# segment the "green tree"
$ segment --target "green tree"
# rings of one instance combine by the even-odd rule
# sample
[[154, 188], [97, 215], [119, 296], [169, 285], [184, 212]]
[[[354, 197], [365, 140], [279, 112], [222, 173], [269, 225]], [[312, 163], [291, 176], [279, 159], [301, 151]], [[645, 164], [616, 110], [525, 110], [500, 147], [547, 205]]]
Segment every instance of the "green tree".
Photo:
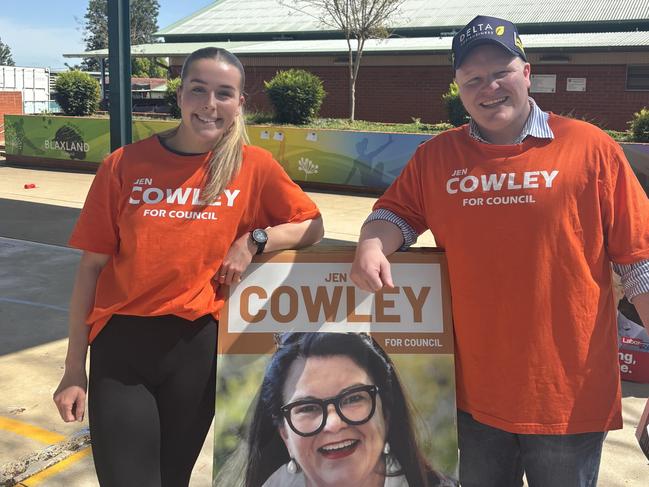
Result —
[[[86, 50], [93, 50], [104, 49], [108, 47], [108, 29], [107, 6], [107, 0], [89, 0], [87, 10], [84, 16], [83, 27], [83, 40], [86, 46]], [[89, 71], [95, 71], [99, 70], [99, 64], [97, 59], [93, 58], [84, 58], [82, 62], [83, 69]]]
[[132, 77], [157, 78], [166, 78], [168, 73], [168, 66], [165, 64], [157, 62], [153, 59], [149, 58], [133, 58], [131, 63], [132, 69]]
[[[130, 41], [132, 45], [157, 42], [153, 35], [158, 29], [157, 19], [159, 11], [159, 0], [130, 0]], [[107, 0], [89, 0], [87, 10], [83, 22], [84, 40], [87, 50], [107, 49], [108, 45], [108, 27]], [[166, 70], [154, 59], [143, 63], [139, 60], [134, 60], [132, 64], [132, 72], [142, 77], [166, 77]], [[99, 70], [99, 61], [94, 58], [86, 58], [82, 63], [84, 70], [95, 71]]]
[[8, 45], [4, 44], [0, 38], [0, 65], [7, 66], [16, 66], [12, 58], [11, 51]]
[[79, 71], [67, 71], [59, 74], [56, 79], [54, 98], [66, 115], [81, 116], [91, 115], [97, 110], [100, 96], [100, 89], [98, 81], [93, 78], [87, 73]]
[[170, 111], [170, 115], [175, 118], [181, 118], [181, 112], [179, 107], [177, 103], [177, 91], [180, 86], [181, 82], [181, 78], [176, 78], [168, 80], [166, 88], [165, 100], [169, 107]]
[[357, 80], [365, 44], [368, 39], [389, 37], [389, 23], [405, 0], [279, 0], [283, 4], [309, 15], [314, 11], [318, 12], [316, 17], [325, 26], [343, 31], [348, 47], [349, 90], [349, 100], [350, 120], [355, 120], [355, 85]]

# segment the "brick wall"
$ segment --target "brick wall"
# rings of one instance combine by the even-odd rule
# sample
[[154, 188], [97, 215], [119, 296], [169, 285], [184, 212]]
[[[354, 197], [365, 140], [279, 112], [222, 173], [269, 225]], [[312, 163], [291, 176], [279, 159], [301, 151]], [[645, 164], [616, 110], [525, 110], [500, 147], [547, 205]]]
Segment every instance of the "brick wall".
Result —
[[[649, 91], [626, 91], [625, 87], [626, 79], [626, 65], [560, 65], [556, 66], [542, 65], [532, 66], [532, 73], [541, 74], [556, 74], [557, 78], [556, 88], [557, 92], [553, 94], [537, 93], [533, 95], [536, 101], [545, 109], [561, 114], [573, 111], [574, 115], [597, 124], [602, 127], [617, 130], [624, 130], [628, 129], [627, 122], [632, 119], [633, 114], [645, 106], [649, 107]], [[566, 92], [566, 81], [568, 77], [586, 78], [586, 92]]]
[[[424, 122], [437, 122], [447, 118], [440, 98], [452, 80], [452, 73], [449, 67], [410, 66], [400, 67], [384, 67], [368, 66], [361, 68], [356, 85], [356, 119], [391, 122], [409, 122], [414, 118], [420, 118]], [[327, 67], [315, 67], [307, 69], [321, 78], [327, 94], [320, 113], [321, 117], [346, 118], [349, 114], [349, 87], [348, 70], [345, 65]], [[247, 66], [246, 71], [246, 85], [248, 110], [261, 111], [272, 111], [263, 89], [263, 81], [271, 79], [280, 68], [274, 67]]]
[[[557, 74], [557, 92], [552, 94], [533, 93], [535, 99], [543, 109], [562, 114], [570, 113], [610, 129], [625, 130], [632, 115], [644, 106], [649, 106], [649, 91], [625, 91], [626, 65], [549, 65], [537, 64], [532, 66], [532, 74]], [[452, 80], [452, 69], [448, 66], [363, 66], [360, 71], [356, 87], [356, 118], [374, 121], [397, 122], [410, 122], [412, 118], [419, 118], [424, 122], [436, 122], [448, 119], [440, 98]], [[344, 118], [348, 116], [348, 73], [345, 65], [326, 67], [314, 67], [308, 69], [320, 77], [328, 94], [321, 111], [321, 116], [326, 117]], [[263, 91], [263, 80], [270, 80], [279, 68], [262, 66], [246, 66], [248, 101], [248, 109], [271, 111]], [[587, 78], [586, 92], [566, 92], [566, 81], [568, 77]]]
[[[633, 114], [645, 106], [649, 107], [649, 91], [625, 91], [626, 65], [605, 65], [572, 64], [560, 65], [532, 64], [532, 74], [557, 74], [557, 92], [552, 94], [536, 93], [532, 95], [542, 108], [560, 114], [569, 114], [591, 121], [605, 128], [625, 130]], [[391, 122], [409, 122], [414, 118], [420, 118], [422, 122], [432, 123], [447, 120], [447, 113], [440, 99], [452, 80], [451, 66], [362, 66], [356, 86], [356, 119]], [[347, 66], [342, 64], [330, 66], [317, 66], [306, 68], [322, 79], [327, 95], [320, 113], [321, 117], [344, 118], [349, 116], [348, 73]], [[246, 67], [247, 110], [271, 112], [271, 108], [263, 89], [263, 81], [271, 79], [280, 68], [273, 66], [263, 66], [251, 65]], [[586, 92], [566, 92], [566, 81], [568, 77], [587, 78]], [[8, 95], [21, 96], [18, 92], [0, 92], [0, 117]], [[14, 110], [22, 110], [22, 102], [16, 101]], [[174, 66], [174, 74], [179, 76], [180, 66]]]
[[[0, 125], [4, 125], [4, 114], [23, 114], [22, 92], [18, 91], [0, 91]], [[4, 142], [4, 133], [0, 130], [0, 141]]]

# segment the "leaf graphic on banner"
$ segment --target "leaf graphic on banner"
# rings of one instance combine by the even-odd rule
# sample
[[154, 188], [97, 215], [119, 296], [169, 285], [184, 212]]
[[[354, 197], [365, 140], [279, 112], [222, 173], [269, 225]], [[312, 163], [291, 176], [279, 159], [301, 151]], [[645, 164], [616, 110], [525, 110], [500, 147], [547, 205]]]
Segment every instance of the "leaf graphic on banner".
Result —
[[299, 170], [305, 173], [305, 182], [308, 178], [308, 175], [313, 174], [317, 174], [320, 167], [311, 160], [307, 158], [301, 157], [298, 162], [298, 170]]

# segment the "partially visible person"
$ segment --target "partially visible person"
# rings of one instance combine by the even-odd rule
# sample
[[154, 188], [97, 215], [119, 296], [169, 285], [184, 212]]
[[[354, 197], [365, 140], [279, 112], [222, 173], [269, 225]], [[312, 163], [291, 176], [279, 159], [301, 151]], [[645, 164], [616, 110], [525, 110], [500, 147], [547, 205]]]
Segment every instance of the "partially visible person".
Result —
[[432, 469], [420, 450], [415, 436], [410, 408], [392, 361], [372, 338], [365, 334], [313, 333], [288, 333], [278, 336], [278, 348], [267, 367], [248, 434], [249, 453], [245, 477], [245, 487], [416, 487], [453, 486], [453, 482]]
[[620, 310], [618, 310], [617, 316], [618, 334], [620, 338], [624, 337], [629, 338], [638, 339], [647, 344], [649, 344], [649, 333], [645, 327], [629, 318]]
[[[324, 232], [318, 209], [265, 150], [248, 145], [243, 119], [245, 73], [239, 60], [225, 49], [206, 48], [193, 52], [184, 63], [177, 95], [182, 117], [178, 128], [120, 148], [107, 157], [98, 171], [69, 244], [83, 251], [70, 305], [69, 340], [64, 375], [53, 397], [63, 421], [80, 421], [84, 418], [86, 391], [89, 387], [89, 416], [95, 466], [101, 487], [186, 487], [214, 415], [217, 319], [224, 300], [219, 294], [220, 286], [238, 282], [255, 254], [314, 244]], [[89, 386], [84, 368], [89, 342], [91, 350]]]
[[649, 323], [649, 203], [619, 145], [591, 124], [542, 111], [528, 94], [531, 68], [515, 25], [500, 18], [477, 16], [453, 38], [454, 69], [460, 97], [471, 118], [470, 124], [445, 132], [422, 144], [396, 181], [377, 202], [361, 233], [350, 277], [361, 288], [370, 292], [394, 285], [386, 255], [410, 245], [428, 228], [447, 255], [454, 316], [461, 486], [466, 487], [521, 487], [524, 472], [530, 485], [544, 487], [591, 487], [596, 486], [605, 431], [622, 428], [620, 375], [617, 358], [616, 309], [611, 290], [611, 261], [618, 267], [626, 292], [645, 323]]

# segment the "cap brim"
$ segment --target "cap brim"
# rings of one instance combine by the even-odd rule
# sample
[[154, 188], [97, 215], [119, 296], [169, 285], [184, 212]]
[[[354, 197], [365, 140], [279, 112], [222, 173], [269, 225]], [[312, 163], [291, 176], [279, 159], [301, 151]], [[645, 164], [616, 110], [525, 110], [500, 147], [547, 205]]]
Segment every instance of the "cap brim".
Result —
[[496, 45], [502, 48], [508, 52], [515, 56], [520, 57], [527, 62], [527, 60], [525, 56], [521, 54], [521, 52], [514, 50], [504, 43], [492, 37], [477, 39], [464, 48], [462, 56], [454, 56], [454, 70], [457, 70], [464, 60], [469, 53], [476, 47], [487, 44], [491, 44]]

